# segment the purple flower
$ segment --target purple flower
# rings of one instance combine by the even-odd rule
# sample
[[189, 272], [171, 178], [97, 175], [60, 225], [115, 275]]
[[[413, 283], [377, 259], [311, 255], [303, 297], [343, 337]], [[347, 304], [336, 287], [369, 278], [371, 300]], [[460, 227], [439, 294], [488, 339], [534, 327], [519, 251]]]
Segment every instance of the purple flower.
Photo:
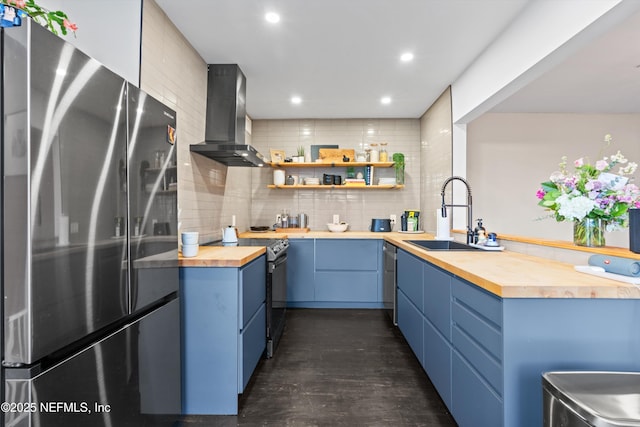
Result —
[[602, 190], [603, 185], [601, 181], [595, 180], [589, 180], [585, 185], [585, 189], [591, 191], [597, 191], [595, 192]]
[[539, 188], [536, 193], [536, 197], [539, 199], [543, 199], [546, 193], [542, 188]]

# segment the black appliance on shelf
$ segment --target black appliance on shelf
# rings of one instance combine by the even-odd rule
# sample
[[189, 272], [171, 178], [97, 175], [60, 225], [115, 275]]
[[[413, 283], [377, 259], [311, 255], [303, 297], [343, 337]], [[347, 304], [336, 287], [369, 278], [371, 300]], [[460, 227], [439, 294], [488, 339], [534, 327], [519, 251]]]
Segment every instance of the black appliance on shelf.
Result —
[[286, 319], [287, 293], [287, 277], [286, 272], [287, 252], [289, 245], [288, 239], [275, 239], [241, 238], [236, 242], [231, 243], [215, 242], [209, 244], [215, 246], [265, 246], [266, 248], [266, 313], [267, 318], [266, 321], [267, 328], [266, 335], [267, 340], [266, 353], [266, 358], [272, 358], [278, 345], [284, 330]]
[[[38, 24], [23, 19], [22, 26], [2, 29], [1, 53], [3, 82], [1, 92], [2, 179], [2, 266], [2, 399], [11, 410], [1, 412], [1, 426], [112, 426], [173, 425], [181, 411], [180, 306], [178, 294], [177, 236], [151, 236], [153, 219], [177, 225], [177, 200], [175, 191], [157, 191], [164, 171], [175, 167], [175, 113]], [[165, 156], [145, 193], [139, 172], [142, 161], [148, 162], [158, 150]], [[139, 233], [132, 239], [135, 223]]]

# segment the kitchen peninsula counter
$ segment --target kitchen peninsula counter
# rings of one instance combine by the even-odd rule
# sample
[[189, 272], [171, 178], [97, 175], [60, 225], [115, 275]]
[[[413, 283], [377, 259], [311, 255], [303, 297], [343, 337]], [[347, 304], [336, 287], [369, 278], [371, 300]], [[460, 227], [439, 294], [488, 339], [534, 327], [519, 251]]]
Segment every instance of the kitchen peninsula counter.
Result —
[[417, 234], [390, 232], [349, 231], [341, 233], [335, 233], [327, 231], [311, 231], [307, 233], [278, 233], [272, 232], [262, 233], [244, 232], [239, 235], [243, 238], [286, 238], [293, 239], [383, 239], [412, 254], [476, 285], [502, 298], [584, 298], [631, 299], [640, 298], [640, 287], [626, 283], [576, 272], [573, 265], [543, 258], [507, 251], [427, 251], [403, 241], [416, 240], [433, 239], [433, 235], [427, 233]]

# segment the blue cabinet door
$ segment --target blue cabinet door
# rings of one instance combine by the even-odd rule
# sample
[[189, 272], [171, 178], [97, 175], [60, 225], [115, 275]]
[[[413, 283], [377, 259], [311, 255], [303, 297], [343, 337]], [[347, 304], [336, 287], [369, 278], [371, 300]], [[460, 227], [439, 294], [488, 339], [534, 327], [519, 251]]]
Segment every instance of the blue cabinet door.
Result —
[[321, 272], [316, 272], [316, 282], [315, 297], [316, 301], [321, 301], [342, 302], [346, 303], [353, 302], [379, 302], [378, 283], [378, 272], [355, 272], [343, 271], [339, 272], [329, 271], [323, 271]]
[[447, 407], [451, 410], [452, 406], [451, 375], [451, 344], [438, 331], [432, 323], [425, 319], [424, 324], [423, 358], [424, 362], [423, 366], [427, 374]]
[[316, 243], [315, 284], [315, 302], [321, 306], [334, 307], [366, 307], [377, 308], [382, 306], [382, 240], [358, 239], [317, 239]]
[[266, 256], [261, 256], [240, 269], [239, 283], [240, 299], [242, 301], [240, 318], [242, 323], [240, 323], [239, 328], [242, 329], [247, 323], [258, 309], [266, 300]]
[[424, 312], [423, 281], [423, 266], [425, 262], [403, 250], [399, 250], [397, 254], [397, 285], [398, 289], [402, 290], [408, 298], [417, 307], [420, 312]]
[[451, 340], [451, 276], [438, 268], [427, 263], [423, 263], [423, 281], [424, 285], [423, 292], [423, 304], [425, 317], [445, 336], [447, 340]]
[[246, 387], [254, 371], [264, 352], [266, 345], [266, 304], [263, 303], [249, 320], [246, 326], [240, 335], [238, 357], [238, 393], [241, 394]]
[[460, 427], [472, 427], [483, 426], [500, 427], [504, 425], [503, 418], [503, 401], [491, 388], [456, 351], [453, 351], [452, 360], [452, 389], [453, 399], [451, 412]]
[[424, 366], [423, 351], [423, 328], [424, 318], [417, 308], [407, 297], [402, 290], [398, 290], [397, 299], [397, 304], [398, 326], [420, 363]]
[[287, 254], [287, 299], [288, 303], [307, 302], [314, 301], [314, 288], [315, 256], [314, 239], [289, 239], [290, 245]]
[[316, 270], [320, 271], [327, 270], [360, 271], [381, 271], [382, 247], [382, 240], [358, 239], [318, 239], [316, 242]]

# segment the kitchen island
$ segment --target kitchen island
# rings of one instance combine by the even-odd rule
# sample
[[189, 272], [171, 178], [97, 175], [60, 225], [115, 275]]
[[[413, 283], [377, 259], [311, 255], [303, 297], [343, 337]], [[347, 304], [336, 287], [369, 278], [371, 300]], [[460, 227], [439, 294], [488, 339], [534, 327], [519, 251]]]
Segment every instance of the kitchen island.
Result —
[[542, 403], [541, 376], [543, 372], [555, 370], [617, 370], [640, 371], [640, 289], [634, 285], [576, 272], [570, 264], [513, 252], [465, 251], [461, 252], [427, 251], [404, 241], [433, 238], [427, 234], [348, 232], [342, 233], [310, 232], [301, 234], [277, 235], [291, 239], [375, 239], [388, 241], [398, 247], [398, 325], [421, 364], [460, 426], [488, 425], [513, 427], [542, 425]]

